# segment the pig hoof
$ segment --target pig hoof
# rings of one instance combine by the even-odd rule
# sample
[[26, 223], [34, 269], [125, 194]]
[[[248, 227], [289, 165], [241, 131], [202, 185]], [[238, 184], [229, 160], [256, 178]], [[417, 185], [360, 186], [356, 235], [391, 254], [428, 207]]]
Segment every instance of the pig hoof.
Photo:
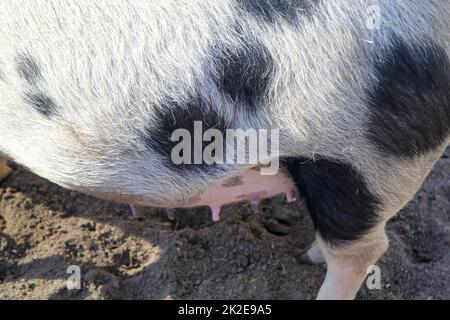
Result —
[[309, 264], [321, 264], [325, 263], [325, 260], [320, 249], [316, 243], [313, 243], [310, 247], [303, 252], [298, 259], [300, 263]]
[[0, 158], [0, 182], [1, 182], [7, 178], [12, 172], [12, 170], [7, 164], [6, 159], [4, 159]]

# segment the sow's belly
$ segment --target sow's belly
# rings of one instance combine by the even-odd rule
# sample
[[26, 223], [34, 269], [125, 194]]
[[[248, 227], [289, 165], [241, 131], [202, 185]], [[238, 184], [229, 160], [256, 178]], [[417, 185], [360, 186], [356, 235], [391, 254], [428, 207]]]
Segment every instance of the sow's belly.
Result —
[[[231, 177], [226, 180], [216, 184], [212, 185], [202, 193], [185, 203], [176, 205], [180, 208], [190, 208], [203, 206], [207, 206], [211, 208], [213, 221], [218, 221], [220, 218], [220, 210], [223, 205], [247, 201], [251, 203], [252, 209], [255, 213], [258, 211], [258, 204], [261, 199], [268, 198], [281, 194], [286, 194], [287, 201], [291, 202], [295, 201], [293, 194], [295, 187], [291, 177], [280, 169], [276, 175], [261, 175], [259, 168], [252, 168], [238, 175]], [[169, 219], [173, 219], [173, 208], [168, 208], [168, 213]], [[137, 213], [135, 207], [131, 206], [133, 214]]]

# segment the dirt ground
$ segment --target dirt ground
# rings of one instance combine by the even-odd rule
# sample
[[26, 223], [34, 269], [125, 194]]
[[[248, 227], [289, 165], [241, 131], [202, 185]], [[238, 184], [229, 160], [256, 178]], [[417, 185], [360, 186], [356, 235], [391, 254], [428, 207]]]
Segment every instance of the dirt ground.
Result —
[[[282, 197], [263, 201], [261, 215], [253, 215], [248, 204], [227, 207], [222, 213], [222, 220], [216, 224], [212, 223], [208, 209], [176, 210], [176, 222], [170, 222], [162, 209], [145, 209], [136, 219], [131, 215], [128, 207], [104, 202], [78, 193], [65, 190], [15, 166], [15, 172], [0, 185], [0, 299], [314, 299], [325, 274], [325, 267], [301, 264], [298, 260], [300, 254], [313, 239], [313, 230], [302, 196], [295, 204], [286, 204]], [[450, 299], [450, 148], [439, 162], [414, 199], [387, 227], [392, 246], [378, 264], [381, 269], [382, 290], [370, 290], [363, 286], [358, 299]], [[66, 289], [67, 269], [71, 264], [81, 267], [82, 290]]]

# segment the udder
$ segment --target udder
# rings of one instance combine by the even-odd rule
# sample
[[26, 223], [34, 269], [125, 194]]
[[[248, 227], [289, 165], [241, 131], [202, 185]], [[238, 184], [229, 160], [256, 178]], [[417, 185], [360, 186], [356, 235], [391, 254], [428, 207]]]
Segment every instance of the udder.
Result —
[[[291, 202], [295, 201], [293, 194], [295, 187], [291, 177], [281, 170], [275, 175], [260, 175], [260, 168], [252, 168], [238, 175], [231, 177], [226, 180], [210, 186], [202, 193], [185, 203], [176, 206], [178, 207], [189, 208], [203, 206], [207, 206], [211, 208], [213, 221], [218, 221], [220, 218], [220, 210], [223, 205], [247, 201], [251, 203], [253, 212], [258, 212], [258, 204], [261, 199], [272, 197], [281, 194], [286, 194], [287, 201]], [[170, 219], [174, 218], [173, 208], [168, 208], [168, 215]], [[133, 213], [135, 213], [135, 209], [132, 207]]]

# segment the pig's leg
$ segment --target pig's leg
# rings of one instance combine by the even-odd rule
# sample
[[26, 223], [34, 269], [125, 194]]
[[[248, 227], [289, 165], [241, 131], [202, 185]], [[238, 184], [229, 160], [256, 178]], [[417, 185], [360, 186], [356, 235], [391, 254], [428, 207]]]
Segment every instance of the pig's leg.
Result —
[[308, 161], [304, 159], [291, 159], [288, 163], [288, 168], [301, 191], [305, 196], [310, 213], [317, 231], [317, 240], [306, 254], [306, 259], [314, 263], [327, 262], [327, 274], [323, 285], [319, 293], [318, 299], [352, 299], [356, 294], [366, 274], [367, 267], [374, 264], [387, 249], [387, 239], [382, 225], [377, 221], [379, 216], [377, 211], [381, 203], [378, 197], [372, 193], [362, 175], [351, 166], [343, 163], [326, 160]]
[[5, 178], [9, 176], [9, 175], [12, 171], [11, 169], [7, 164], [7, 163], [6, 159], [0, 156], [0, 182], [2, 182]]
[[[354, 177], [342, 179], [333, 186], [334, 190], [325, 188], [325, 197], [329, 198], [338, 210], [334, 211], [322, 206], [319, 212], [315, 206], [314, 197], [318, 197], [319, 202], [328, 202], [319, 195], [309, 194], [312, 205], [312, 210], [316, 220], [323, 219], [317, 222], [317, 242], [327, 264], [327, 271], [325, 279], [318, 295], [318, 299], [353, 299], [356, 295], [367, 274], [369, 267], [376, 264], [378, 260], [388, 249], [388, 239], [385, 233], [385, 224], [393, 216], [413, 197], [440, 156], [445, 147], [445, 143], [441, 148], [421, 156], [417, 156], [413, 159], [384, 159], [380, 157], [376, 159], [377, 167], [358, 170], [354, 169], [346, 173]], [[321, 182], [330, 185], [336, 176], [326, 174], [318, 175], [318, 179], [326, 179]]]
[[[334, 122], [335, 128], [326, 123], [326, 131], [334, 130], [336, 134], [325, 139], [320, 134], [314, 153], [314, 160], [296, 158], [288, 160], [287, 165], [299, 189], [304, 195], [317, 232], [318, 247], [324, 258], [327, 264], [327, 275], [318, 296], [319, 299], [353, 299], [366, 275], [367, 268], [375, 263], [388, 247], [388, 241], [384, 230], [386, 221], [401, 209], [414, 195], [450, 141], [450, 61], [445, 49], [433, 42], [408, 44], [399, 38], [386, 53], [386, 57], [374, 62], [371, 66], [377, 79], [365, 93], [367, 104], [361, 108], [366, 113], [362, 121]], [[354, 133], [339, 137], [340, 133], [350, 131]], [[318, 125], [316, 129], [319, 133], [324, 128]], [[347, 116], [351, 119], [352, 110]], [[345, 146], [338, 143], [346, 141]]]
[[353, 299], [357, 293], [367, 274], [368, 267], [373, 266], [388, 248], [388, 241], [384, 229], [386, 221], [402, 208], [414, 195], [444, 149], [442, 148], [426, 155], [409, 160], [385, 160], [380, 156], [376, 161], [377, 167], [358, 170], [353, 166], [338, 162], [323, 159], [309, 162], [304, 159], [291, 159], [288, 163], [288, 168], [301, 191], [305, 196], [309, 210], [317, 232], [316, 242], [303, 257], [312, 262], [319, 263], [324, 260], [327, 264], [327, 273], [317, 299]]
[[369, 267], [376, 264], [379, 258], [385, 253], [388, 248], [388, 240], [383, 227], [380, 226], [378, 230], [374, 231], [371, 235], [358, 240], [350, 244], [345, 244], [342, 247], [323, 242], [318, 235], [318, 242], [322, 242], [320, 246], [325, 258], [327, 265], [327, 271], [325, 279], [318, 294], [317, 299], [322, 300], [337, 299], [341, 300], [348, 299], [354, 299], [366, 276]]

